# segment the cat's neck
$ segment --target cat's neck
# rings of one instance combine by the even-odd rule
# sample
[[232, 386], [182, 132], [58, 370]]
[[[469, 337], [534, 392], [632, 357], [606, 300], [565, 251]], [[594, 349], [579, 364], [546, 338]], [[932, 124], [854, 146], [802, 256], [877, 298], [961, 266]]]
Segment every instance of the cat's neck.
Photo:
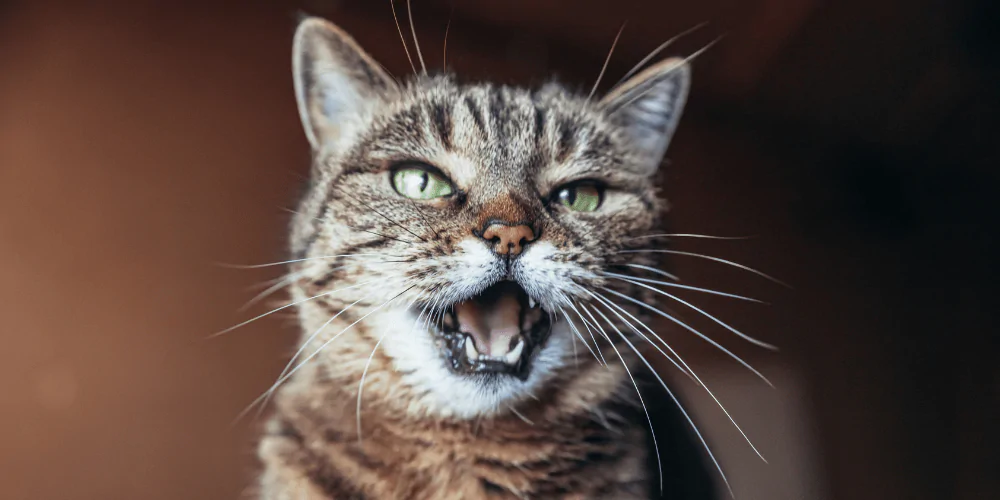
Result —
[[[447, 420], [415, 417], [404, 412], [384, 394], [364, 392], [359, 434], [356, 391], [352, 392], [318, 363], [303, 370], [278, 395], [270, 433], [295, 442], [283, 455], [310, 458], [351, 476], [343, 480], [359, 491], [380, 492], [379, 498], [399, 498], [397, 488], [404, 488], [406, 498], [473, 498], [495, 486], [508, 491], [567, 491], [583, 488], [595, 492], [623, 485], [643, 485], [647, 479], [644, 469], [646, 430], [630, 401], [616, 401], [610, 396], [587, 411], [558, 414], [551, 403], [567, 403], [554, 394], [555, 400], [526, 406], [519, 411], [477, 419]], [[623, 492], [616, 498], [632, 498]], [[580, 477], [591, 484], [580, 485]]]

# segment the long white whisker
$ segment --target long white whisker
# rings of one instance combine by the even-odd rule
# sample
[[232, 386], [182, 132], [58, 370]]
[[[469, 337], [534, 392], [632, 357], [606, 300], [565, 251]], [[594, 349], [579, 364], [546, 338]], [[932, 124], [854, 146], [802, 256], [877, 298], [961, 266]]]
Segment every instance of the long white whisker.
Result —
[[588, 342], [584, 338], [577, 328], [574, 323], [566, 312], [561, 308], [558, 310], [567, 321], [570, 326], [573, 333], [582, 341], [589, 351], [600, 364], [601, 359], [596, 353], [590, 346]]
[[721, 466], [715, 457], [696, 424], [678, 399], [669, 388], [656, 371], [645, 359], [638, 350], [615, 325], [594, 306], [594, 310], [603, 317], [638, 356], [641, 361], [645, 364], [656, 378], [688, 422], [692, 428], [719, 473], [731, 496], [735, 498], [734, 494], [727, 478], [725, 475]]
[[627, 23], [623, 22], [614, 39], [610, 49], [603, 64], [602, 68], [597, 79], [594, 84], [590, 93], [587, 98], [588, 102], [595, 94], [604, 75], [618, 41]]
[[604, 272], [603, 275], [623, 280], [629, 279], [647, 283], [651, 283], [665, 286], [678, 288], [726, 297], [762, 304], [766, 304], [766, 302], [749, 297], [698, 287], [684, 285], [646, 278], [637, 277], [615, 273]]
[[681, 303], [707, 317], [713, 321], [727, 329], [741, 338], [753, 344], [770, 350], [777, 351], [777, 347], [769, 343], [757, 339], [743, 333], [705, 311], [686, 301], [674, 295], [645, 284], [639, 282], [632, 279], [624, 278], [616, 278], [622, 281], [628, 282], [648, 289], [663, 295], [671, 299]]
[[[287, 374], [298, 358], [321, 332], [341, 315], [363, 300], [367, 299], [368, 295], [353, 302], [336, 313], [301, 343], [300, 347], [293, 355], [277, 378], [278, 381]], [[268, 390], [267, 395], [260, 406], [261, 409], [265, 408], [273, 394], [273, 390]]]
[[[664, 339], [651, 330], [642, 322], [630, 314], [628, 316], [642, 325], [672, 353], [672, 356], [663, 351], [660, 347], [639, 330], [629, 321], [613, 310], [609, 309], [612, 313], [617, 315], [627, 326], [655, 349], [676, 367], [682, 373], [698, 385], [699, 381], [690, 373], [690, 368], [684, 363], [682, 358], [674, 351]], [[604, 297], [585, 289], [583, 290], [600, 303], [610, 302]], [[594, 309], [600, 314], [600, 309]], [[674, 360], [675, 356], [680, 362]], [[604, 308], [609, 308], [606, 304]], [[680, 364], [684, 364], [683, 368]]]
[[590, 336], [593, 341], [598, 354], [603, 365], [607, 366], [607, 363], [599, 347], [598, 342], [591, 328], [587, 323], [586, 319], [581, 315], [575, 304], [571, 301], [569, 301], [570, 307], [575, 311], [577, 315], [581, 320], [586, 328]]
[[[721, 409], [733, 425], [741, 434], [749, 445], [762, 461], [767, 462], [766, 460], [752, 442], [743, 430], [736, 422], [721, 402], [693, 370], [676, 351], [664, 342], [668, 349], [677, 357], [697, 383], [702, 386], [705, 390]], [[655, 336], [659, 338], [649, 327], [629, 313], [625, 309], [602, 296], [606, 308], [613, 312], [625, 321], [618, 313], [608, 307], [609, 304], [615, 308], [620, 310], [637, 321], [648, 331]], [[659, 380], [659, 374], [656, 375]]]
[[[378, 311], [403, 294], [415, 287], [417, 285], [412, 285], [405, 289], [373, 309], [349, 325], [325, 342], [286, 374], [275, 382], [268, 391], [273, 391], [291, 377], [339, 337], [372, 314]], [[254, 401], [251, 405], [256, 404], [265, 398], [267, 391]]]
[[663, 253], [701, 258], [726, 264], [758, 275], [781, 285], [791, 288], [791, 286], [762, 272], [744, 265], [716, 257], [690, 252], [676, 250], [660, 249], [640, 249], [636, 250], [624, 250], [617, 252], [621, 254], [632, 253]]
[[414, 26], [414, 22], [411, 9], [411, 1], [407, 0], [407, 13], [409, 20], [411, 31], [415, 46], [415, 50], [418, 56], [419, 61], [421, 65], [423, 74], [426, 75], [427, 73], [426, 67], [423, 59], [419, 44], [417, 35], [416, 35]]
[[223, 263], [218, 263], [219, 266], [228, 268], [241, 269], [256, 269], [276, 266], [294, 263], [310, 261], [349, 257], [373, 256], [388, 257], [397, 257], [379, 253], [359, 253], [357, 254], [350, 254], [328, 255], [302, 258], [252, 265], [242, 265]]
[[668, 314], [654, 307], [628, 296], [611, 289], [604, 287], [600, 287], [606, 291], [654, 312], [663, 317], [686, 329], [715, 347], [742, 365], [756, 375], [763, 381], [771, 387], [775, 387], [772, 382], [760, 372], [744, 360], [702, 333], [692, 327]]
[[637, 264], [625, 263], [627, 264], [621, 264], [619, 265], [641, 269], [666, 277], [675, 281], [682, 281], [679, 277], [675, 275], [650, 266], [648, 266]]
[[754, 238], [754, 236], [720, 236], [686, 233], [661, 233], [659, 234], [654, 234], [630, 237], [627, 239], [632, 240], [655, 238], [663, 237], [670, 238], [693, 238], [717, 240], [742, 240]]
[[368, 369], [373, 359], [375, 354], [388, 332], [388, 328], [380, 337], [376, 343], [366, 363], [359, 383], [356, 407], [356, 418], [358, 445], [362, 447], [361, 407], [364, 383]]
[[[583, 304], [581, 304], [580, 307], [590, 318], [592, 320], [592, 324], [606, 339], [609, 338], [607, 334], [604, 330], [600, 325], [600, 324], [597, 320]], [[591, 323], [581, 317], [585, 323]], [[607, 367], [607, 364], [604, 365]]]
[[[605, 334], [606, 340], [611, 346], [620, 360], [637, 393], [640, 403], [647, 418], [657, 460], [659, 476], [659, 485], [661, 496], [663, 492], [663, 476], [662, 463], [652, 420], [647, 409], [637, 384], [626, 363], [624, 358], [619, 351], [612, 340]], [[617, 329], [609, 320], [608, 324], [617, 330]]]
[[533, 421], [532, 421], [522, 414], [512, 406], [508, 406], [508, 409], [515, 415], [520, 419], [526, 423], [533, 426], [535, 425]]
[[[649, 410], [646, 409], [646, 402], [642, 400], [642, 394], [639, 390], [639, 386], [632, 375], [632, 371], [628, 369], [628, 364], [607, 333], [601, 327], [601, 333], [615, 351], [622, 363], [622, 367], [635, 388], [635, 392], [639, 397], [639, 402], [642, 406], [642, 410], [646, 415], [646, 421], [649, 422], [649, 433], [653, 440], [653, 450], [656, 455], [656, 467], [659, 472], [660, 482], [660, 494], [663, 495], [663, 463], [660, 458], [660, 445], [656, 441], [656, 431], [653, 430], [653, 420], [649, 415]], [[604, 318], [607, 322], [609, 326], [617, 331], [619, 329], [605, 316]], [[580, 307], [587, 309], [585, 305], [581, 304]], [[595, 307], [594, 310], [601, 314]], [[621, 335], [620, 330], [617, 334]]]
[[[366, 363], [359, 383], [356, 407], [356, 411], [358, 442], [359, 446], [363, 446], [362, 439], [361, 409], [364, 384], [366, 376], [368, 370], [375, 354], [388, 333], [388, 327], [382, 334], [373, 349]], [[420, 293], [404, 307], [404, 311], [409, 310], [412, 305], [424, 294]], [[421, 318], [419, 314], [411, 327], [411, 334], [420, 321]]]
[[450, 29], [450, 25], [454, 11], [454, 5], [452, 5], [451, 11], [446, 25], [446, 29], [444, 35], [443, 47], [442, 54], [442, 69], [447, 71], [447, 67], [446, 63], [447, 57], [447, 42]]
[[405, 51], [406, 56], [409, 62], [414, 73], [416, 73], [415, 66], [409, 52], [407, 44], [401, 28], [399, 24], [397, 15], [394, 6], [394, 0], [390, 0], [390, 4], [395, 24]]
[[[621, 109], [626, 108], [634, 102], [647, 94], [657, 87], [656, 85], [650, 85], [649, 87], [638, 93], [622, 105], [618, 105], [609, 113], [613, 114]], [[681, 61], [676, 67], [680, 67], [696, 58], [713, 46], [721, 39], [721, 37], [714, 40]]]
[[616, 88], [620, 85], [658, 54], [671, 45], [679, 39], [707, 25], [707, 22], [702, 22], [693, 27], [686, 30], [664, 42], [638, 63], [625, 74], [612, 88]]
[[233, 326], [208, 336], [208, 338], [214, 338], [232, 331], [248, 324], [262, 318], [285, 309], [291, 307], [345, 290], [355, 288], [375, 281], [377, 280], [371, 280], [321, 293], [307, 298], [298, 300], [279, 307]]
[[245, 311], [261, 300], [267, 297], [281, 289], [291, 285], [297, 279], [308, 273], [308, 269], [304, 269], [286, 274], [272, 281], [268, 287], [254, 296], [238, 309], [241, 312]]

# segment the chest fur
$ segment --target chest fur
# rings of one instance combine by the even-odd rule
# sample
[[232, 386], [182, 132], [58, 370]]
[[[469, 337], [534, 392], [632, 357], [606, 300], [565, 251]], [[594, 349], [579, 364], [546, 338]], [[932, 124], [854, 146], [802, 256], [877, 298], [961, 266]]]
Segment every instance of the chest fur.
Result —
[[534, 422], [517, 418], [448, 423], [389, 418], [378, 414], [365, 414], [363, 439], [359, 441], [353, 404], [317, 404], [316, 399], [289, 390], [279, 398], [277, 410], [258, 449], [265, 468], [262, 478], [262, 497], [271, 500], [290, 498], [373, 498], [442, 499], [509, 498], [648, 498], [649, 490], [644, 429], [613, 411], [597, 419], [593, 413], [557, 422]]

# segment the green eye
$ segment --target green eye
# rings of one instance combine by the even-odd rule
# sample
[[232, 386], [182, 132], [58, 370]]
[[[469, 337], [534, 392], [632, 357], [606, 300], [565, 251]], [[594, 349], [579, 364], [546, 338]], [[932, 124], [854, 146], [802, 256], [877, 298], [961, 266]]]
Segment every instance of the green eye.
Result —
[[393, 188], [402, 195], [412, 199], [427, 200], [447, 196], [453, 193], [452, 185], [442, 177], [426, 169], [417, 167], [409, 167], [396, 170], [392, 174]]
[[584, 212], [593, 212], [600, 206], [603, 196], [602, 190], [595, 184], [584, 183], [563, 187], [558, 190], [556, 194], [557, 200], [563, 205], [573, 211]]

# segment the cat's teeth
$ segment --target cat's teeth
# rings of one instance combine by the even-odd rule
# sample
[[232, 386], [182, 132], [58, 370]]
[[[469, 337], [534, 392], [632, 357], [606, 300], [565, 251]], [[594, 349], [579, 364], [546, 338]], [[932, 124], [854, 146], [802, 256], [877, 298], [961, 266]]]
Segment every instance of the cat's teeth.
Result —
[[504, 360], [509, 364], [516, 364], [519, 360], [523, 351], [525, 343], [523, 339], [518, 339], [517, 345], [509, 352], [504, 356]]
[[535, 308], [537, 304], [536, 305], [536, 301], [533, 298], [529, 296], [529, 308]]
[[476, 361], [480, 355], [478, 351], [476, 350], [473, 339], [467, 336], [465, 344], [465, 350], [469, 361]]

